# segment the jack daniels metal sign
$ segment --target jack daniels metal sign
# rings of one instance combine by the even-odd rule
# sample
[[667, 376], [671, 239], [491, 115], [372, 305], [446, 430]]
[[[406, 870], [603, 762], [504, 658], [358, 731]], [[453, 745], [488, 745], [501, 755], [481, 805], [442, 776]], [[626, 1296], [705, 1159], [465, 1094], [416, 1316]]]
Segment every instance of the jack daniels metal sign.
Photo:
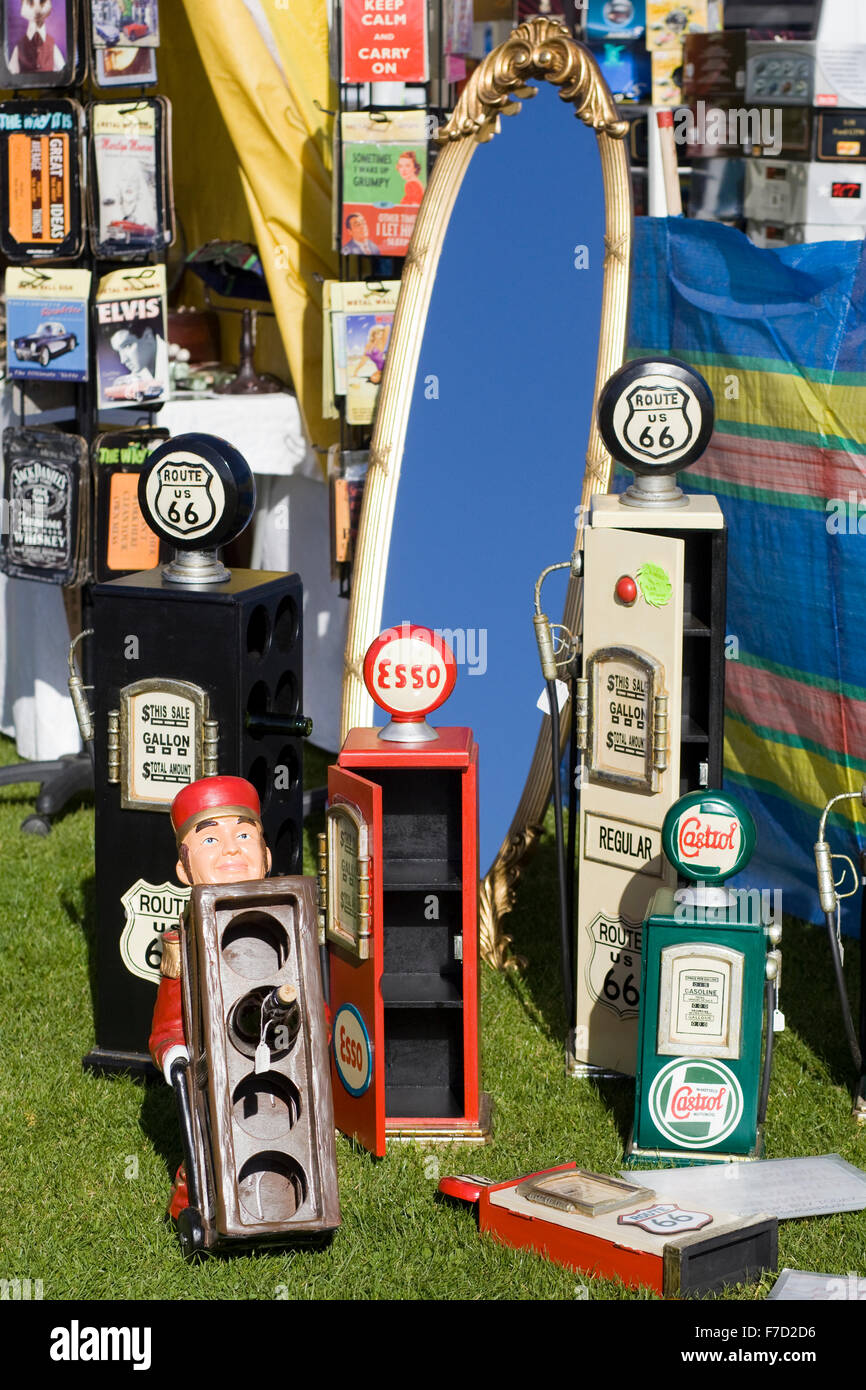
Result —
[[82, 438], [54, 429], [7, 428], [3, 434], [3, 495], [0, 507], [0, 570], [8, 576], [65, 585], [82, 582], [86, 576], [88, 512], [88, 447]]

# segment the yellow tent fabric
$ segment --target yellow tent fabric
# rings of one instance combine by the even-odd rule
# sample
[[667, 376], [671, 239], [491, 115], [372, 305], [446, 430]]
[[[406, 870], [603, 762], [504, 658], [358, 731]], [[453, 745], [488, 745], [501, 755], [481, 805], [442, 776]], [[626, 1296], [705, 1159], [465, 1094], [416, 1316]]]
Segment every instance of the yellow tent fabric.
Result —
[[[311, 442], [321, 449], [336, 441], [336, 425], [321, 415], [322, 341], [321, 279], [338, 275], [338, 258], [332, 248], [332, 118], [324, 113], [334, 109], [335, 96], [328, 70], [328, 30], [325, 0], [200, 0], [183, 0], [200, 55], [237, 154], [240, 175], [301, 411]], [[175, 159], [180, 156], [179, 131], [175, 131]]]

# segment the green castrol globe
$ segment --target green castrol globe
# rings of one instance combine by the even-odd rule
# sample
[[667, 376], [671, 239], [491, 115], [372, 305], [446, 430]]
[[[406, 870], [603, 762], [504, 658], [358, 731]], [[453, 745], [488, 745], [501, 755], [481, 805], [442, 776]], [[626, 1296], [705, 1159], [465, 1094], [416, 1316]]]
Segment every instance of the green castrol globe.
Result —
[[738, 798], [722, 791], [697, 791], [682, 797], [668, 811], [662, 827], [662, 843], [665, 854], [680, 875], [694, 881], [717, 884], [739, 872], [749, 862], [757, 839], [753, 816]]

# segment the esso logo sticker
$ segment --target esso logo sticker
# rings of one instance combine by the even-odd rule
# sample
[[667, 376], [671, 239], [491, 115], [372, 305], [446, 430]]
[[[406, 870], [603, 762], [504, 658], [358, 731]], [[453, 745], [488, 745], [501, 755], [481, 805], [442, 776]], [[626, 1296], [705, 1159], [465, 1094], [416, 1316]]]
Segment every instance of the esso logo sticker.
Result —
[[739, 871], [750, 858], [755, 842], [755, 823], [749, 811], [731, 795], [719, 792], [697, 792], [680, 799], [668, 812], [662, 829], [662, 842], [667, 857], [682, 875], [695, 881], [718, 883]]
[[372, 1079], [372, 1045], [362, 1016], [352, 1004], [343, 1004], [334, 1018], [332, 1044], [337, 1073], [345, 1089], [353, 1096], [362, 1096], [369, 1087]]
[[164, 456], [148, 477], [146, 485], [146, 502], [151, 515], [163, 532], [176, 539], [183, 540], [191, 536], [204, 536], [221, 519], [226, 499], [223, 484], [214, 466], [207, 459], [180, 452]]
[[445, 642], [432, 630], [406, 623], [382, 633], [371, 645], [364, 660], [364, 678], [367, 689], [377, 705], [389, 712], [396, 721], [417, 721], [444, 702], [453, 689], [456, 678], [456, 663], [452, 652]]

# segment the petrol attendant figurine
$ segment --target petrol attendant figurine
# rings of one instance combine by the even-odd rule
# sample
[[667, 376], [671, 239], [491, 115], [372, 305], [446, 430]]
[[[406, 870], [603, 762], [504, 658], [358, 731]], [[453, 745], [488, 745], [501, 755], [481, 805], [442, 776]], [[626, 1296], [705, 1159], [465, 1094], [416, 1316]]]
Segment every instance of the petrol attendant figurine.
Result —
[[[232, 775], [201, 778], [182, 789], [172, 803], [170, 814], [178, 848], [177, 876], [183, 885], [236, 883], [264, 879], [271, 868], [271, 856], [263, 836], [259, 796], [250, 782]], [[179, 930], [164, 933], [159, 985], [149, 1045], [151, 1057], [170, 1083], [172, 1064], [189, 1058], [182, 1017], [181, 964]], [[175, 1219], [189, 1202], [185, 1172], [182, 1166], [176, 1176], [168, 1212]]]

